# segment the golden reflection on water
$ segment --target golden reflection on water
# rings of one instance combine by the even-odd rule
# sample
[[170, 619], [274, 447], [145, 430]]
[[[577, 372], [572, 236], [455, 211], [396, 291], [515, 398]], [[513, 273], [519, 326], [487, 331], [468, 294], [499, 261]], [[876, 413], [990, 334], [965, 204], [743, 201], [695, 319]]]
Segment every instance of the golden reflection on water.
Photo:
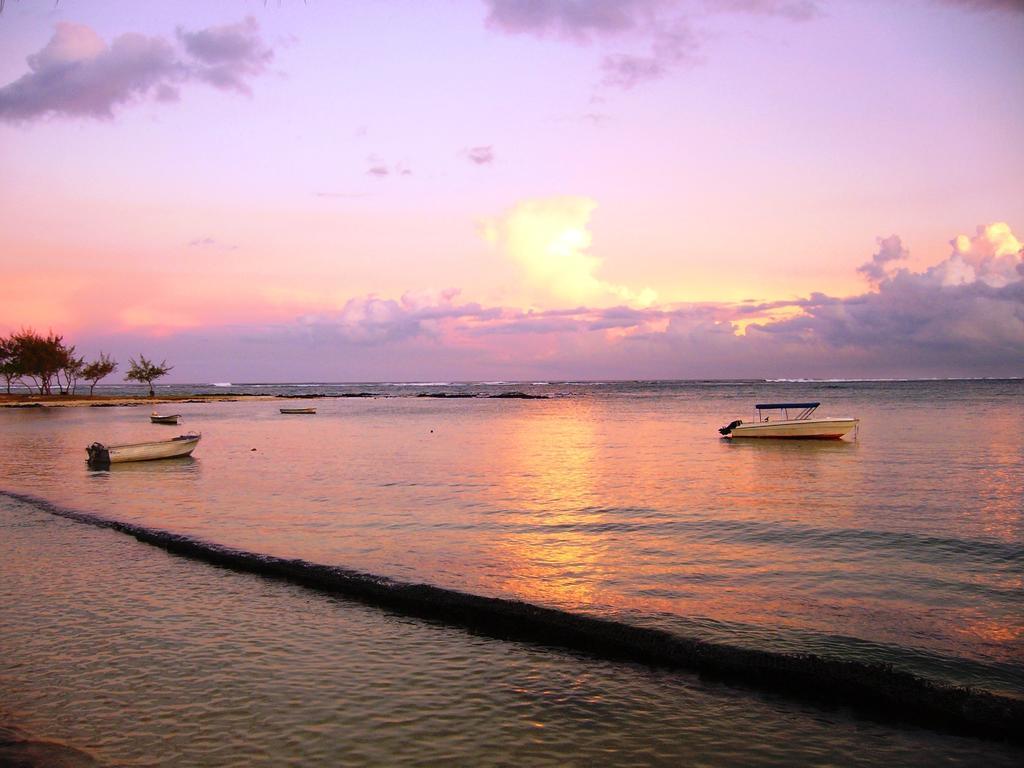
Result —
[[1019, 539], [1021, 532], [1021, 511], [1024, 507], [1024, 452], [1021, 447], [1020, 438], [1021, 431], [1024, 427], [1024, 408], [1010, 409], [999, 417], [986, 419], [984, 425], [985, 460], [977, 469], [985, 492], [976, 496], [977, 512], [984, 517], [985, 533], [1008, 542]]
[[[514, 514], [530, 526], [529, 530], [493, 540], [493, 557], [507, 564], [507, 570], [494, 586], [504, 589], [513, 588], [524, 600], [569, 605], [587, 605], [593, 601], [596, 584], [603, 580], [605, 543], [600, 536], [580, 533], [574, 526], [601, 520], [600, 514], [591, 512], [597, 505], [597, 479], [602, 472], [595, 437], [596, 424], [593, 404], [576, 404], [573, 408], [540, 414], [519, 413], [505, 423], [503, 454], [505, 466], [498, 475], [501, 482], [492, 489], [496, 499], [513, 502]], [[594, 574], [601, 576], [597, 582], [590, 576]]]
[[[540, 412], [519, 412], [503, 424], [502, 441], [487, 463], [498, 469], [493, 501], [518, 525], [515, 532], [496, 536], [490, 542], [490, 558], [504, 566], [491, 586], [522, 599], [576, 609], [645, 610], [714, 616], [737, 623], [767, 620], [801, 627], [787, 596], [752, 580], [743, 590], [723, 586], [722, 573], [797, 571], [801, 565], [792, 552], [776, 550], [768, 554], [763, 543], [704, 538], [682, 528], [673, 534], [666, 533], [675, 522], [705, 522], [704, 510], [718, 508], [721, 519], [761, 517], [776, 483], [790, 484], [797, 460], [800, 472], [813, 477], [830, 468], [830, 457], [856, 450], [855, 445], [776, 441], [736, 448], [727, 441], [703, 440], [683, 421], [622, 417], [602, 402], [568, 403]], [[691, 464], [711, 448], [745, 455], [724, 474], [709, 474], [693, 482]], [[608, 586], [628, 572], [630, 589]]]
[[980, 640], [996, 644], [1016, 645], [1018, 660], [1024, 663], [1024, 647], [1020, 647], [1024, 639], [1024, 620], [1018, 619], [1008, 619], [1004, 621], [989, 617], [978, 617], [972, 620], [968, 620], [961, 632], [965, 639]]

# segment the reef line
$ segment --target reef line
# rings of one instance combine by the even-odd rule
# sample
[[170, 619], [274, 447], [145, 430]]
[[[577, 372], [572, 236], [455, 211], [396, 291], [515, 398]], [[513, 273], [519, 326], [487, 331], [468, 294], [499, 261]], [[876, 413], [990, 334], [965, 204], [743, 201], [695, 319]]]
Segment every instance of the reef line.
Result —
[[116, 530], [180, 556], [237, 571], [284, 580], [405, 615], [466, 629], [490, 637], [565, 649], [598, 658], [633, 662], [681, 671], [832, 707], [844, 707], [871, 719], [914, 725], [951, 733], [1024, 744], [1024, 702], [981, 690], [939, 684], [887, 665], [837, 659], [810, 654], [791, 654], [747, 649], [685, 637], [661, 630], [549, 608], [515, 600], [486, 597], [425, 584], [407, 583], [339, 567], [255, 553], [68, 508], [34, 496], [0, 489], [0, 494], [58, 516], [94, 526]]

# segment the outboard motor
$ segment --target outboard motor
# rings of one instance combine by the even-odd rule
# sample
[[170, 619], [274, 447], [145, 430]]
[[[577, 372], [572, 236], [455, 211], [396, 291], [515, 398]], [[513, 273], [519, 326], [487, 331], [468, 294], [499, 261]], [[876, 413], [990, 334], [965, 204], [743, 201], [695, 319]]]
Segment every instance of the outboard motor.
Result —
[[728, 436], [732, 431], [735, 428], [743, 423], [742, 420], [735, 420], [728, 425], [719, 429], [720, 434], [724, 436]]
[[107, 448], [101, 443], [95, 442], [86, 448], [88, 455], [88, 463], [93, 466], [104, 466], [110, 464], [110, 457]]

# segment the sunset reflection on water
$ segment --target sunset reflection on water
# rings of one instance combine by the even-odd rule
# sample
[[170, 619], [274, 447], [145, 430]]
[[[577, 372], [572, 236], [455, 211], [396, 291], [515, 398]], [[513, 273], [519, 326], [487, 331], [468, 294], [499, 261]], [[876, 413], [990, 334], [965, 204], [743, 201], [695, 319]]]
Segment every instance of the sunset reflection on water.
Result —
[[505, 421], [500, 460], [493, 463], [502, 470], [495, 475], [498, 481], [489, 489], [490, 503], [497, 509], [507, 508], [515, 524], [512, 532], [493, 541], [491, 559], [508, 565], [505, 573], [496, 573], [492, 587], [498, 592], [514, 592], [523, 600], [579, 607], [592, 606], [598, 585], [606, 579], [605, 564], [611, 537], [582, 533], [581, 526], [599, 527], [603, 520], [597, 506], [599, 478], [606, 474], [597, 450], [595, 405], [575, 403], [565, 412], [546, 413], [539, 416], [521, 412]]

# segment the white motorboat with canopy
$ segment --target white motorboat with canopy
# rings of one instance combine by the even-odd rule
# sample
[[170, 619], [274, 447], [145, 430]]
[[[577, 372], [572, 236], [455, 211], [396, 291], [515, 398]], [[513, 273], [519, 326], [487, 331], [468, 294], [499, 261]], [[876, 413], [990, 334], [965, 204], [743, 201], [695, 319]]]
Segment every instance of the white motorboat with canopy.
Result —
[[724, 437], [737, 438], [825, 439], [840, 439], [852, 432], [856, 431], [859, 425], [859, 420], [851, 417], [827, 417], [813, 416], [819, 406], [820, 402], [797, 402], [795, 403], [761, 403], [755, 405], [756, 420], [752, 422], [737, 420], [718, 430]]

